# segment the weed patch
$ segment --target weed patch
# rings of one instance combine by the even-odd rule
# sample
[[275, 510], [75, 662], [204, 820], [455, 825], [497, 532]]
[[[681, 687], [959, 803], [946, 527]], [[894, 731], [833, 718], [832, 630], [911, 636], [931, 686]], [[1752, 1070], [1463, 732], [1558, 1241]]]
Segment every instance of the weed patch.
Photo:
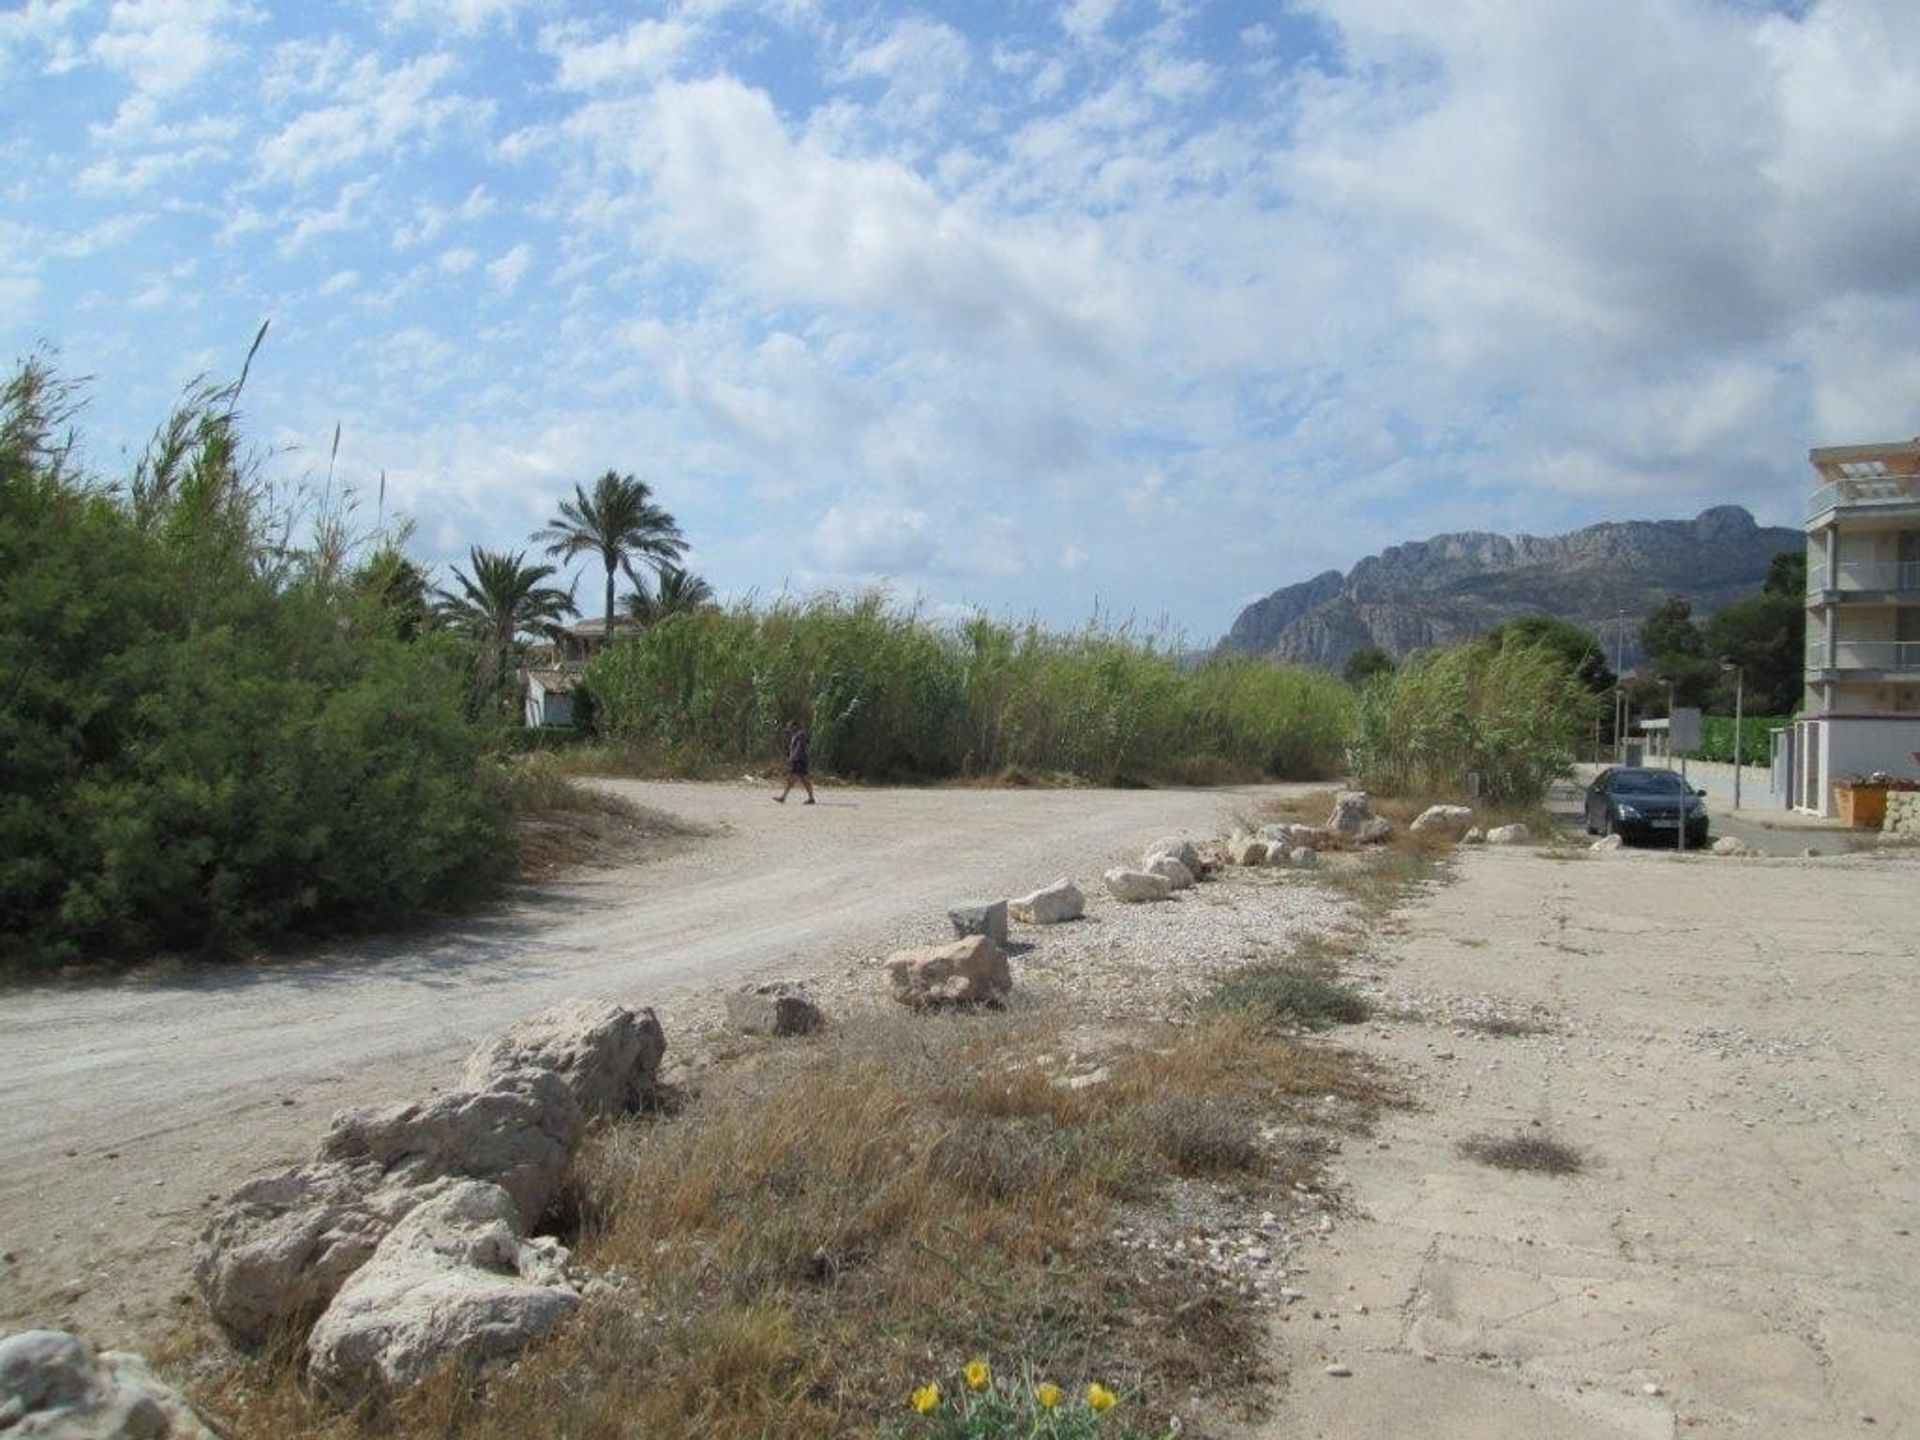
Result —
[[[1071, 1017], [1043, 1011], [988, 1016], [886, 1017], [713, 1074], [674, 1114], [605, 1129], [582, 1154], [575, 1258], [605, 1283], [562, 1334], [482, 1381], [446, 1374], [375, 1418], [310, 1409], [287, 1361], [234, 1361], [202, 1400], [240, 1434], [500, 1440], [528, 1435], [706, 1437], [879, 1434], [905, 1424], [910, 1434], [997, 1435], [1020, 1431], [923, 1428], [965, 1418], [954, 1403], [917, 1419], [908, 1399], [939, 1375], [952, 1402], [954, 1366], [978, 1357], [1006, 1375], [1080, 1388], [1096, 1381], [1121, 1401], [1100, 1434], [1161, 1434], [1194, 1395], [1216, 1405], [1250, 1402], [1267, 1375], [1253, 1302], [1196, 1265], [1171, 1267], [1114, 1239], [1116, 1218], [1181, 1186], [1211, 1187], [1230, 1198], [1263, 1184], [1282, 1194], [1316, 1174], [1322, 1096], [1344, 1095], [1363, 1116], [1387, 1097], [1358, 1059], [1273, 1033], [1247, 1013], [1211, 1012], [1199, 1024], [1115, 1034], [1098, 1084], [1069, 1087], [1056, 1067]], [[1061, 1435], [1086, 1419], [1086, 1390], [1075, 1388], [1052, 1412]], [[1030, 1389], [1000, 1397], [1013, 1411], [1038, 1403]]]
[[1565, 1176], [1579, 1173], [1584, 1167], [1584, 1158], [1580, 1151], [1549, 1136], [1522, 1132], [1508, 1136], [1478, 1134], [1460, 1142], [1457, 1148], [1464, 1157], [1499, 1169]]
[[1209, 1001], [1217, 1009], [1245, 1014], [1267, 1028], [1298, 1027], [1320, 1031], [1337, 1024], [1360, 1024], [1369, 1018], [1371, 1010], [1364, 997], [1317, 968], [1263, 961], [1230, 973], [1219, 981]]

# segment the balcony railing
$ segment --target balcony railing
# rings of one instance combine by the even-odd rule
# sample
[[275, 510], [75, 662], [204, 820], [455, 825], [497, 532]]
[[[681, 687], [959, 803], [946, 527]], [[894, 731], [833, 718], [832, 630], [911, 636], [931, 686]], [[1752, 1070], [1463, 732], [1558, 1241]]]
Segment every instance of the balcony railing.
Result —
[[1808, 567], [1808, 592], [1816, 594], [1830, 589], [1840, 592], [1905, 592], [1920, 591], [1920, 562], [1854, 563], [1844, 562], [1838, 566], [1834, 582], [1830, 584], [1824, 563]]
[[1805, 666], [1808, 671], [1829, 670], [1863, 670], [1886, 671], [1920, 670], [1920, 641], [1840, 641], [1830, 649], [1824, 642], [1809, 642], [1806, 648]]
[[1807, 502], [1807, 517], [1812, 518], [1834, 508], [1911, 505], [1920, 504], [1920, 474], [1902, 473], [1836, 480], [1810, 491]]

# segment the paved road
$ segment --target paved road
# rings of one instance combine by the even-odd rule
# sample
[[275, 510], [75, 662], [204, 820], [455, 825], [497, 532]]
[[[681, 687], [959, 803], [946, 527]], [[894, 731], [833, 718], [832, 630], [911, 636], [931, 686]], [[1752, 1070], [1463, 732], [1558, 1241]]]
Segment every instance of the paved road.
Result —
[[185, 1283], [187, 1250], [210, 1196], [306, 1152], [337, 1105], [408, 1097], [450, 1081], [464, 1052], [489, 1031], [561, 997], [597, 993], [661, 1008], [669, 1035], [717, 984], [771, 972], [795, 973], [940, 935], [946, 906], [963, 899], [1024, 892], [1067, 872], [1086, 880], [1164, 832], [1223, 833], [1236, 813], [1283, 789], [1190, 791], [823, 790], [819, 806], [773, 805], [764, 786], [608, 783], [622, 795], [713, 829], [715, 835], [654, 863], [590, 872], [519, 897], [496, 913], [410, 938], [344, 946], [291, 962], [166, 971], [116, 983], [35, 987], [0, 995], [0, 1253], [0, 1322], [81, 1324], [102, 1341], [140, 1343]]
[[[1712, 836], [1734, 835], [1764, 855], [1800, 856], [1809, 846], [1830, 855], [1871, 847], [1876, 840], [1870, 832], [1855, 832], [1791, 812], [1751, 807], [1735, 812], [1731, 806], [1730, 779], [1709, 786], [1708, 804]], [[1582, 787], [1601, 767], [1583, 766], [1577, 768], [1575, 780], [1555, 785], [1546, 807], [1573, 836], [1584, 836]], [[1715, 799], [1716, 788], [1729, 790], [1724, 799]], [[1730, 774], [1731, 767], [1720, 767]]]

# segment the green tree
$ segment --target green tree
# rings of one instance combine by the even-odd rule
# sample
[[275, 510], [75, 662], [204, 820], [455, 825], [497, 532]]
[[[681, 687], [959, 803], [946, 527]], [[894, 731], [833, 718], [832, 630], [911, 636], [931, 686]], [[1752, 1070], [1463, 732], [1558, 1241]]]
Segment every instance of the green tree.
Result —
[[1750, 714], [1784, 716], [1797, 710], [1803, 694], [1805, 619], [1804, 597], [1801, 593], [1785, 594], [1770, 590], [1715, 613], [1705, 624], [1705, 638], [1710, 655], [1714, 657], [1716, 690], [1713, 700], [1715, 710], [1730, 715], [1734, 708], [1734, 678], [1719, 669], [1718, 661], [1724, 657], [1740, 667], [1744, 678], [1746, 711]]
[[1376, 677], [1392, 674], [1397, 667], [1394, 659], [1383, 647], [1369, 644], [1358, 649], [1349, 656], [1342, 669], [1342, 678], [1351, 686], [1362, 688]]
[[527, 564], [524, 551], [510, 554], [473, 547], [469, 557], [470, 575], [456, 568], [453, 573], [458, 589], [439, 591], [441, 619], [475, 646], [475, 703], [497, 702], [506, 694], [510, 663], [523, 635], [552, 637], [567, 617], [577, 613], [571, 593], [542, 583], [555, 574], [554, 566]]
[[714, 605], [714, 591], [703, 578], [671, 564], [660, 566], [657, 588], [650, 592], [643, 583], [636, 583], [636, 589], [625, 598], [629, 616], [645, 624], [652, 624], [674, 615], [693, 612]]
[[1701, 657], [1704, 653], [1704, 639], [1692, 618], [1691, 602], [1682, 596], [1670, 596], [1658, 603], [1649, 613], [1639, 628], [1639, 638], [1643, 649], [1658, 662], [1671, 657]]
[[1790, 598], [1798, 605], [1804, 605], [1807, 585], [1807, 555], [1804, 549], [1777, 553], [1771, 560], [1763, 588], [1765, 594]]
[[1569, 621], [1548, 615], [1532, 615], [1501, 623], [1486, 634], [1486, 640], [1494, 645], [1542, 648], [1559, 656], [1587, 690], [1597, 694], [1610, 693], [1617, 680], [1607, 663], [1601, 643], [1594, 635]]
[[685, 540], [673, 516], [653, 500], [650, 486], [631, 475], [620, 475], [610, 469], [599, 477], [591, 494], [577, 484], [575, 498], [562, 502], [557, 515], [533, 539], [546, 545], [546, 554], [569, 560], [583, 554], [598, 554], [605, 569], [605, 622], [607, 639], [611, 640], [615, 607], [615, 572], [623, 572], [637, 586], [642, 584], [633, 567], [637, 559], [661, 574], [685, 553]]

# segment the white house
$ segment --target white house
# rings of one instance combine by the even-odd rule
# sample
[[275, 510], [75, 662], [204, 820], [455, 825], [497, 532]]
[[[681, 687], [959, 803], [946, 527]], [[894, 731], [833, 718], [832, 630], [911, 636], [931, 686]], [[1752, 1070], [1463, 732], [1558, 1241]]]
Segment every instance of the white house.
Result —
[[570, 728], [575, 724], [574, 693], [578, 679], [577, 673], [558, 669], [531, 669], [526, 672], [525, 725], [535, 728], [549, 727]]
[[1794, 727], [1794, 806], [1821, 816], [1833, 813], [1832, 783], [1879, 771], [1901, 778], [1920, 778], [1920, 439], [1905, 442], [1814, 449], [1809, 456], [1821, 482], [1809, 497], [1805, 693]]

